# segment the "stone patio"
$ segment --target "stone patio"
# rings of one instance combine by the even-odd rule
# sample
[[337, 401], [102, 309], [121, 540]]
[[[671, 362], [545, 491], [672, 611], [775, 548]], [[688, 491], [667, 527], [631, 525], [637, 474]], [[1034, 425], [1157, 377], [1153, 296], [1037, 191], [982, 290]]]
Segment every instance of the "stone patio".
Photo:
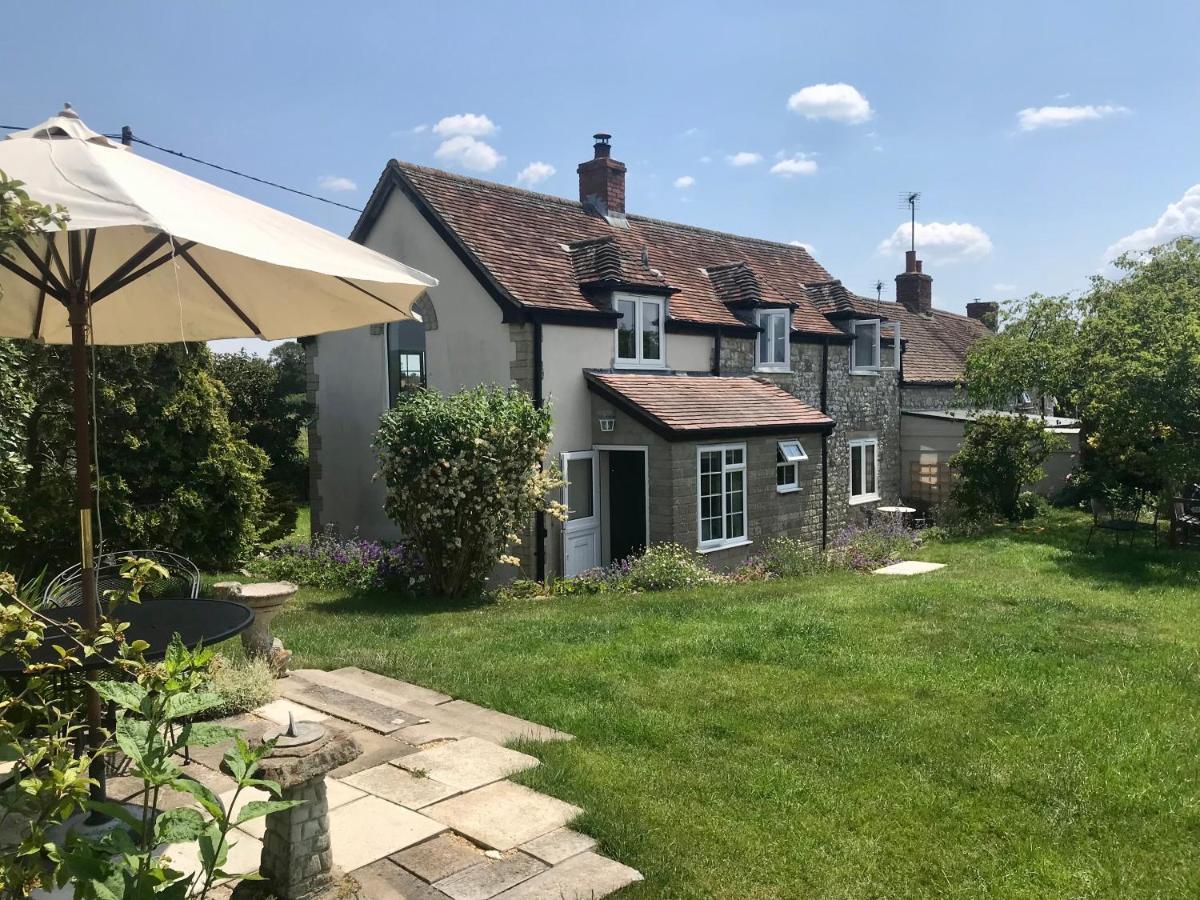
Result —
[[[638, 871], [595, 853], [595, 840], [568, 828], [582, 809], [506, 780], [508, 776], [538, 766], [538, 759], [502, 746], [515, 739], [570, 740], [571, 735], [423, 688], [352, 667], [332, 671], [300, 670], [277, 683], [279, 698], [252, 713], [227, 720], [254, 738], [295, 716], [296, 721], [318, 721], [331, 730], [351, 733], [364, 752], [326, 778], [334, 863], [361, 883], [361, 900], [594, 900], [642, 879]], [[185, 769], [228, 800], [234, 783], [217, 769], [225, 747], [204, 748]], [[256, 868], [265, 823], [257, 819], [240, 832], [230, 860], [243, 871]], [[182, 852], [176, 861], [185, 869], [189, 861]], [[244, 796], [238, 805], [262, 797]]]

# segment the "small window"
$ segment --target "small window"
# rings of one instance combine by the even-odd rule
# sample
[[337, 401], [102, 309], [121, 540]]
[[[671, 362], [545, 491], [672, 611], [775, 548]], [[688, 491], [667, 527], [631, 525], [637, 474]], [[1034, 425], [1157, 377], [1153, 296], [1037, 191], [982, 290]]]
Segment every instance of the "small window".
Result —
[[900, 322], [890, 322], [880, 324], [880, 368], [885, 369], [896, 370], [900, 369], [900, 356], [902, 348], [900, 336]]
[[857, 320], [852, 323], [854, 342], [851, 348], [851, 372], [864, 374], [871, 373], [877, 373], [880, 367], [880, 324], [878, 320]]
[[850, 500], [852, 504], [878, 500], [878, 440], [873, 438], [850, 440]]
[[425, 354], [422, 350], [405, 347], [407, 333], [400, 327], [406, 323], [387, 323], [386, 331], [387, 351], [387, 369], [389, 400], [392, 405], [406, 392], [414, 391], [426, 386]]
[[790, 492], [799, 490], [799, 463], [807, 460], [807, 455], [799, 441], [782, 441], [777, 444], [777, 491], [781, 493]]
[[619, 315], [616, 331], [616, 363], [628, 366], [662, 367], [664, 363], [663, 321], [665, 317], [664, 299], [660, 298], [637, 297], [620, 295], [614, 299], [614, 308]]
[[757, 324], [762, 329], [758, 338], [756, 354], [756, 368], [767, 370], [787, 370], [789, 350], [789, 309], [759, 311], [757, 315]]
[[724, 546], [744, 543], [746, 539], [746, 490], [745, 445], [703, 446], [698, 448], [698, 508], [699, 546], [701, 550], [717, 549]]

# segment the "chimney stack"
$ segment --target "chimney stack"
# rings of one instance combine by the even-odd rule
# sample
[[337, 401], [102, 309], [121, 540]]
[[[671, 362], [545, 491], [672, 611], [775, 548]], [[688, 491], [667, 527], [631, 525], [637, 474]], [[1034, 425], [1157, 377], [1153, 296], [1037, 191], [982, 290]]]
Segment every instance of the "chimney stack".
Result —
[[917, 257], [915, 250], [906, 251], [906, 271], [895, 278], [896, 286], [896, 300], [914, 313], [930, 315], [932, 307], [932, 277], [922, 272], [922, 263]]
[[994, 301], [981, 301], [977, 299], [967, 304], [966, 311], [968, 317], [980, 321], [992, 331], [996, 331], [998, 326], [998, 319], [999, 303]]
[[598, 133], [594, 136], [594, 158], [578, 166], [580, 203], [589, 211], [605, 217], [614, 216], [623, 219], [625, 212], [625, 181], [626, 165], [611, 158], [610, 134]]

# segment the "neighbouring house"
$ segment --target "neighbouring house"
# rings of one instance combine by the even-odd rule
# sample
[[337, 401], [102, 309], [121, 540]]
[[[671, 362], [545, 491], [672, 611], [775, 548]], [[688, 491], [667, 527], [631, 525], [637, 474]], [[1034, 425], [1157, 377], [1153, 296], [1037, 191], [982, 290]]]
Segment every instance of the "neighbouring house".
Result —
[[901, 409], [957, 406], [967, 348], [986, 332], [995, 304], [974, 304], [970, 317], [932, 309], [931, 279], [911, 252], [892, 302], [858, 297], [835, 279], [802, 247], [627, 214], [624, 164], [612, 158], [608, 135], [597, 134], [592, 158], [578, 166], [579, 200], [569, 200], [394, 161], [386, 167], [351, 237], [437, 275], [439, 283], [419, 307], [423, 331], [376, 327], [324, 334], [309, 341], [310, 389], [317, 412], [310, 434], [313, 524], [385, 538], [398, 535], [382, 511], [383, 493], [370, 444], [378, 419], [404, 384], [421, 383], [444, 393], [479, 384], [517, 385], [554, 410], [552, 461], [564, 471], [567, 522], [534, 521], [519, 554], [527, 575], [571, 574], [615, 560], [648, 543], [673, 540], [709, 555], [716, 565], [734, 564], [769, 536], [789, 535], [819, 547], [861, 511], [901, 498]]

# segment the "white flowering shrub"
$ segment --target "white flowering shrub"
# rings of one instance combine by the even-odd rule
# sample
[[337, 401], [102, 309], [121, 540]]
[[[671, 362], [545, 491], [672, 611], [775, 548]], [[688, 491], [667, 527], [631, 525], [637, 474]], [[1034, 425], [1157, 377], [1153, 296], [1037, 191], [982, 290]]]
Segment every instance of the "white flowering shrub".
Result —
[[387, 482], [386, 512], [401, 528], [410, 547], [420, 555], [429, 589], [440, 596], [459, 597], [479, 589], [497, 562], [517, 562], [505, 552], [520, 540], [519, 535], [539, 509], [562, 519], [561, 504], [547, 500], [548, 492], [560, 484], [556, 472], [541, 468], [551, 440], [551, 415], [548, 408], [537, 409], [528, 395], [516, 388], [476, 387], [447, 397], [433, 391], [415, 391], [382, 417], [374, 444], [380, 460], [380, 476]]

